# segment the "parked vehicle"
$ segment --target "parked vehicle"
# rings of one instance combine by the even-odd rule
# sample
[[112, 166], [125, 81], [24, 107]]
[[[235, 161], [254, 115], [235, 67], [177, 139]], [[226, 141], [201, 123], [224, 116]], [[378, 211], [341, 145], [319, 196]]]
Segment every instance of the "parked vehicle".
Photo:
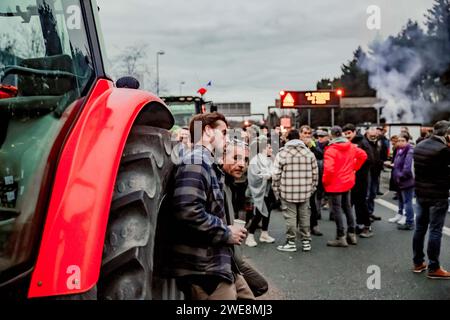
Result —
[[162, 100], [148, 92], [131, 89], [116, 88], [105, 70], [104, 55], [95, 0], [1, 0], [0, 5], [0, 84], [0, 295], [16, 299], [20, 298], [56, 297], [67, 299], [159, 299], [180, 297], [172, 280], [166, 279], [157, 269], [160, 260], [156, 255], [160, 251], [157, 243], [159, 215], [172, 173], [170, 130], [174, 123], [174, 118]]

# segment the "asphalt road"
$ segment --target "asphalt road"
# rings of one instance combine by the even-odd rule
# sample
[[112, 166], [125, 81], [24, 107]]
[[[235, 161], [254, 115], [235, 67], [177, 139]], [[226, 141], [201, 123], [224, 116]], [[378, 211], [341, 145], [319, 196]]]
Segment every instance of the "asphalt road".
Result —
[[[273, 211], [269, 228], [270, 234], [277, 239], [275, 244], [260, 243], [257, 247], [251, 248], [245, 246], [243, 255], [268, 279], [270, 286], [270, 291], [259, 299], [318, 300], [328, 299], [401, 300], [405, 299], [434, 300], [450, 299], [450, 281], [427, 279], [425, 273], [415, 274], [411, 272], [412, 262], [412, 231], [403, 231], [397, 230], [395, 225], [386, 221], [394, 215], [394, 211], [385, 207], [377, 205], [376, 214], [382, 217], [383, 221], [376, 221], [373, 225], [375, 236], [369, 239], [358, 239], [358, 245], [345, 248], [332, 248], [326, 246], [326, 241], [335, 237], [335, 223], [328, 220], [328, 210], [322, 213], [323, 219], [318, 223], [325, 236], [319, 237], [313, 237], [312, 251], [307, 253], [302, 252], [298, 243], [297, 252], [290, 253], [276, 251], [276, 246], [285, 242], [285, 227], [283, 215], [278, 211]], [[450, 236], [443, 235], [441, 253], [441, 262], [444, 268], [450, 269]], [[368, 279], [374, 273], [368, 273], [369, 266], [378, 266], [380, 271], [380, 289], [368, 289], [367, 283]], [[255, 239], [259, 238], [258, 230]]]

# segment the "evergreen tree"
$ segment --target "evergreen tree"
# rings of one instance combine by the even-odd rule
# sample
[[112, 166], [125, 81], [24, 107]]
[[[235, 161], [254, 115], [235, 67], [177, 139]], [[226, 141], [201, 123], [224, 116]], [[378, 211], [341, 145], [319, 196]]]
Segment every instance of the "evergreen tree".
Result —
[[427, 30], [427, 35], [430, 37], [431, 45], [435, 46], [438, 53], [448, 58], [443, 60], [444, 65], [442, 66], [441, 70], [438, 70], [437, 75], [441, 79], [441, 84], [450, 87], [450, 0], [435, 0], [434, 6], [425, 13]]
[[330, 79], [328, 78], [324, 78], [319, 81], [316, 86], [317, 90], [331, 90], [332, 88], [332, 83]]
[[366, 55], [360, 46], [354, 53], [353, 59], [346, 64], [341, 67], [342, 73], [340, 80], [341, 84], [345, 91], [346, 96], [357, 97], [371, 97], [376, 95], [376, 92], [369, 86], [369, 82], [368, 73], [360, 68], [360, 61], [366, 58]]
[[346, 64], [341, 65], [342, 75], [338, 78], [331, 80], [328, 78], [321, 79], [317, 84], [317, 90], [331, 90], [339, 88], [343, 88], [346, 96], [353, 97], [371, 97], [376, 96], [376, 91], [369, 86], [369, 80], [368, 73], [360, 68], [360, 62], [365, 58], [365, 54], [361, 47], [358, 47], [354, 54], [353, 59]]
[[332, 80], [331, 80], [328, 78], [323, 78], [325, 79], [321, 79], [316, 85], [317, 90], [334, 90], [338, 88], [342, 88], [342, 84], [340, 78], [335, 78]]
[[450, 41], [450, 0], [436, 0], [432, 8], [433, 9], [429, 9], [427, 14], [425, 14], [426, 19], [425, 23], [428, 29], [427, 32], [429, 36], [440, 38], [444, 43], [448, 44]]

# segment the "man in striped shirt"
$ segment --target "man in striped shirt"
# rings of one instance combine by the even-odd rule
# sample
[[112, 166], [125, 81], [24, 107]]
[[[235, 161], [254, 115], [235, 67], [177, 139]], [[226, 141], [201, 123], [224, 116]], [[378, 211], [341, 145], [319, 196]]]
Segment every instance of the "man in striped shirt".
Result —
[[241, 226], [227, 226], [225, 218], [223, 186], [223, 172], [219, 167], [216, 160], [222, 158], [227, 132], [227, 123], [225, 117], [221, 114], [215, 112], [193, 116], [190, 125], [191, 140], [194, 145], [193, 150], [184, 157], [176, 172], [173, 199], [173, 236], [172, 269], [180, 288], [188, 300], [230, 300], [237, 299], [239, 295], [239, 288], [245, 288], [246, 284], [239, 272], [233, 259], [232, 245], [240, 245], [246, 236], [246, 229]]

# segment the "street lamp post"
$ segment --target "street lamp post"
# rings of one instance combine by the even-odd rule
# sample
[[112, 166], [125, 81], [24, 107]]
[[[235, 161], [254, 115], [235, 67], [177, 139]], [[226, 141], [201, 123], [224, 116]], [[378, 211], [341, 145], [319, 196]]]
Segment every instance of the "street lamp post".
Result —
[[183, 82], [180, 82], [180, 96], [182, 96], [182, 87], [185, 83], [185, 81], [181, 81]]
[[160, 55], [164, 55], [166, 53], [163, 51], [158, 51], [156, 55], [156, 71], [157, 75], [156, 82], [156, 92], [158, 97], [159, 95], [159, 57]]

